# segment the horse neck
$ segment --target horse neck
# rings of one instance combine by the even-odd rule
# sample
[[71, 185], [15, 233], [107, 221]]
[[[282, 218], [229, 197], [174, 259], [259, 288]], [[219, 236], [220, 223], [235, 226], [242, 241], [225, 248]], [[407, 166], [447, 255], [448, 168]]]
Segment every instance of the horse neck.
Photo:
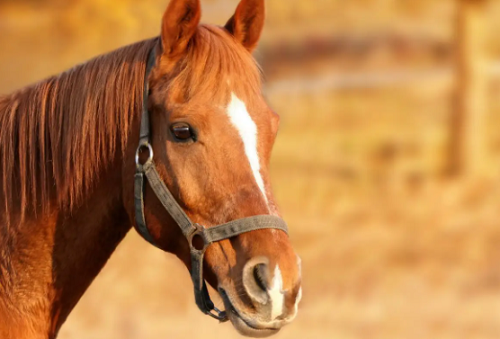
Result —
[[[28, 218], [16, 229], [0, 229], [0, 239], [0, 318], [11, 321], [0, 321], [0, 338], [44, 338], [53, 337], [78, 301], [130, 228], [130, 223], [123, 206], [121, 194], [121, 170], [111, 165], [109, 170], [99, 181], [96, 187], [83, 203], [69, 213], [61, 209], [53, 209], [49, 212], [36, 218]], [[2, 313], [7, 314], [4, 319]]]
[[[146, 59], [149, 52], [157, 42], [156, 38], [131, 45], [101, 57], [33, 87], [0, 99], [0, 127], [10, 126], [10, 131], [1, 134], [0, 154], [9, 154], [12, 161], [2, 162], [25, 170], [12, 174], [13, 182], [0, 179], [0, 192], [5, 192], [3, 185], [16, 188], [10, 199], [0, 194], [0, 338], [53, 338], [75, 305], [131, 227], [131, 223], [123, 203], [134, 198], [124, 196], [123, 186], [122, 173], [124, 158], [133, 165], [133, 148], [138, 143], [139, 123], [133, 114], [140, 113]], [[47, 187], [48, 209], [37, 204], [25, 206], [17, 191], [16, 181], [25, 180], [24, 188], [37, 179]], [[40, 138], [31, 138], [28, 143], [21, 139], [24, 134], [18, 125], [31, 132], [44, 126], [46, 130], [38, 130]], [[24, 195], [24, 200], [40, 196], [38, 191], [31, 195], [29, 189]], [[79, 130], [84, 136], [94, 132], [94, 137], [73, 138]], [[72, 153], [60, 152], [62, 146], [72, 147]], [[82, 191], [82, 195], [73, 200], [73, 191]], [[45, 173], [32, 174], [41, 168], [45, 168]], [[21, 162], [25, 154], [29, 154], [29, 161]], [[46, 135], [45, 146], [39, 139]], [[67, 181], [68, 176], [80, 181]], [[91, 167], [82, 169], [83, 162]], [[10, 166], [0, 166], [1, 172]], [[4, 147], [7, 142], [13, 147]], [[20, 121], [17, 125], [10, 121]], [[39, 159], [37, 164], [31, 159]], [[63, 205], [68, 201], [69, 208]]]
[[[35, 214], [31, 212], [22, 217], [19, 209], [15, 208], [9, 213], [2, 209], [3, 203], [0, 198], [0, 338], [19, 338], [24, 339], [53, 338], [87, 288], [103, 267], [117, 246], [131, 228], [131, 223], [124, 206], [122, 176], [123, 152], [115, 152], [114, 156], [101, 166], [101, 172], [96, 176], [91, 189], [79, 203], [69, 209], [58, 203], [57, 193], [52, 192], [50, 207], [47, 211], [41, 210]], [[138, 126], [134, 126], [131, 131], [138, 131]], [[0, 179], [0, 193], [3, 188]], [[16, 200], [15, 204], [19, 205], [20, 201]], [[49, 184], [55, 187], [55, 182]]]

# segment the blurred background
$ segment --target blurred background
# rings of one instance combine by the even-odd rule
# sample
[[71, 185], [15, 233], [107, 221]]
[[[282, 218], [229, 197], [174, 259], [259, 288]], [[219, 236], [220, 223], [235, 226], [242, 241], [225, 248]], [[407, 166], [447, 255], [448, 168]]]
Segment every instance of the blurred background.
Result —
[[[267, 24], [261, 45], [255, 54], [266, 74], [265, 93], [272, 107], [281, 115], [281, 127], [272, 162], [274, 192], [291, 229], [292, 240], [303, 261], [304, 297], [297, 320], [282, 331], [276, 338], [500, 338], [500, 132], [500, 102], [495, 101], [500, 92], [500, 1], [472, 0], [267, 0]], [[5, 94], [118, 47], [159, 34], [160, 19], [169, 0], [0, 0], [0, 94]], [[232, 338], [239, 337], [229, 324], [220, 325], [199, 313], [194, 303], [191, 283], [185, 268], [174, 258], [153, 248], [131, 231], [71, 315], [59, 334], [61, 339], [142, 338]], [[222, 25], [233, 13], [238, 0], [203, 0], [204, 21]]]

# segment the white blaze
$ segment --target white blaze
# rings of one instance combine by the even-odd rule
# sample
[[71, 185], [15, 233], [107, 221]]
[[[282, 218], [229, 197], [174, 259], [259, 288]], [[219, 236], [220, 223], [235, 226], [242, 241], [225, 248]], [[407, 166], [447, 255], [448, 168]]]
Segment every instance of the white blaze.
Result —
[[257, 127], [247, 110], [245, 103], [238, 98], [233, 92], [231, 95], [231, 101], [228, 106], [227, 113], [232, 123], [239, 133], [243, 141], [245, 153], [248, 159], [256, 182], [262, 193], [267, 205], [267, 197], [262, 177], [260, 173], [260, 161], [257, 148]]

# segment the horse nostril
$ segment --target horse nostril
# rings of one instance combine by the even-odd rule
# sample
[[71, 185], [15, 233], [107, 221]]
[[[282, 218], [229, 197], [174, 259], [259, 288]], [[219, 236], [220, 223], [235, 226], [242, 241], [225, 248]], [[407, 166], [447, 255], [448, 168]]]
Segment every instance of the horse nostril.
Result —
[[245, 264], [242, 274], [242, 283], [245, 290], [252, 301], [258, 304], [266, 304], [269, 300], [269, 295], [268, 291], [271, 286], [270, 280], [271, 276], [268, 263], [270, 261], [265, 257], [254, 257]]
[[255, 266], [253, 271], [253, 275], [255, 280], [257, 284], [264, 292], [268, 290], [269, 288], [269, 272], [268, 267], [266, 264], [260, 263]]

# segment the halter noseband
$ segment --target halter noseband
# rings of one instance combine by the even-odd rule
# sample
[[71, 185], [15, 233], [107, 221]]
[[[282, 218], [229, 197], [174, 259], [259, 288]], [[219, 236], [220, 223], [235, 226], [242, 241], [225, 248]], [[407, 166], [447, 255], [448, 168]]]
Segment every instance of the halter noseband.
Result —
[[[179, 205], [158, 174], [153, 161], [153, 151], [150, 141], [150, 118], [148, 108], [149, 85], [148, 80], [149, 75], [155, 63], [155, 47], [149, 53], [144, 82], [142, 113], [140, 131], [140, 139], [135, 158], [136, 166], [134, 189], [135, 217], [138, 231], [145, 240], [157, 247], [146, 225], [144, 210], [144, 191], [145, 177], [157, 197], [179, 227], [189, 243], [191, 258], [191, 277], [194, 287], [194, 292], [196, 304], [202, 312], [222, 322], [228, 320], [226, 312], [218, 310], [211, 301], [203, 275], [203, 258], [206, 250], [210, 244], [248, 232], [263, 229], [278, 229], [287, 233], [287, 225], [281, 218], [269, 215], [260, 215], [236, 220], [209, 228], [193, 223]], [[140, 163], [139, 154], [146, 149], [150, 152], [148, 158], [144, 163]], [[203, 240], [203, 248], [200, 249], [194, 246], [193, 241], [197, 236]]]

